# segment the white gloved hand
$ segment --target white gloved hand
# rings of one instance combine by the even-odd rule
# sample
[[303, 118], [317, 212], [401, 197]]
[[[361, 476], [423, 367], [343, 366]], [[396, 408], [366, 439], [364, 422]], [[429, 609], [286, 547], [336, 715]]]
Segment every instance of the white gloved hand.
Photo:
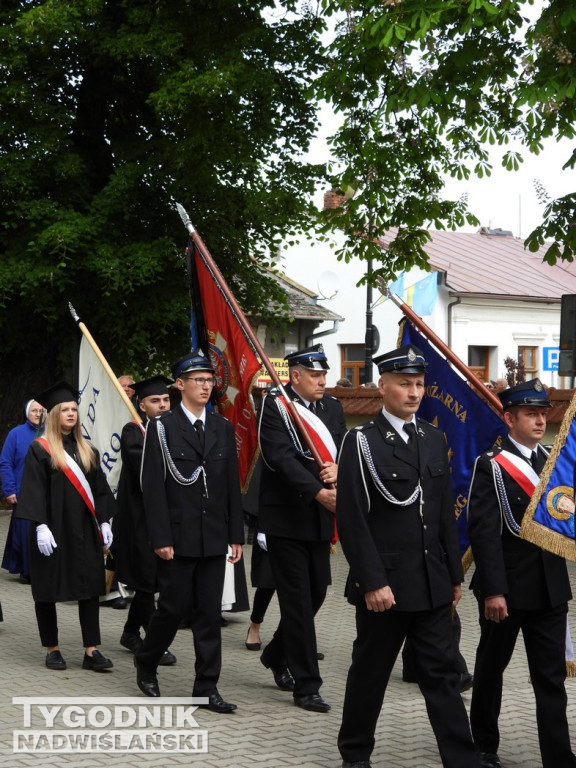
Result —
[[36, 527], [38, 550], [45, 556], [50, 556], [53, 552], [57, 545], [50, 530], [46, 524], [42, 524]]
[[103, 544], [106, 549], [110, 547], [113, 541], [113, 536], [110, 525], [105, 522], [101, 524], [100, 529], [102, 537]]
[[266, 536], [264, 533], [258, 533], [257, 536], [257, 542], [260, 547], [265, 551], [267, 551], [267, 547]]

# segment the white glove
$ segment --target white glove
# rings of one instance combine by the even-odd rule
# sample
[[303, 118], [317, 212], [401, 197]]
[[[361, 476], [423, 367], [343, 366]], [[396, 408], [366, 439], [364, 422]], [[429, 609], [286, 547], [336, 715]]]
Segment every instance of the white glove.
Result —
[[53, 552], [57, 545], [50, 530], [46, 524], [42, 524], [36, 527], [38, 550], [45, 556], [50, 556]]
[[102, 537], [103, 544], [106, 549], [110, 547], [113, 541], [113, 536], [110, 525], [105, 522], [101, 524], [100, 529]]
[[264, 533], [258, 533], [257, 536], [257, 542], [260, 547], [265, 551], [267, 551], [267, 547], [266, 536]]

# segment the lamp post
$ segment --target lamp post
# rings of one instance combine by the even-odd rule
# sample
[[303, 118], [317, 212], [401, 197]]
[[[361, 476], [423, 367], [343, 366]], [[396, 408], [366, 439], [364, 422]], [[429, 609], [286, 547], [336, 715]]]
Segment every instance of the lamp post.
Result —
[[[372, 358], [374, 346], [373, 329], [374, 331], [372, 305], [373, 293], [371, 284], [368, 280], [366, 291], [366, 317], [365, 340], [365, 349], [364, 384], [366, 385], [373, 382], [373, 367]], [[367, 263], [367, 273], [369, 278], [372, 272], [372, 261], [370, 258]]]

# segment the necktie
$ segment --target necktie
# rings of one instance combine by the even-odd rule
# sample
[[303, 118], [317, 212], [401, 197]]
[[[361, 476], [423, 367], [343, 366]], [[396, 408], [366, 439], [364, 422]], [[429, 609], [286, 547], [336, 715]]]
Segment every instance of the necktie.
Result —
[[202, 449], [204, 449], [204, 429], [202, 419], [195, 420], [194, 426], [196, 430]]
[[538, 473], [538, 455], [537, 451], [532, 451], [530, 459], [530, 462], [534, 470], [534, 471]]
[[311, 412], [315, 414], [316, 412], [316, 405], [314, 402], [310, 402], [308, 408]]
[[403, 425], [403, 429], [408, 435], [408, 439], [407, 446], [411, 449], [415, 456], [418, 456], [418, 444], [415, 426], [414, 423], [410, 422]]

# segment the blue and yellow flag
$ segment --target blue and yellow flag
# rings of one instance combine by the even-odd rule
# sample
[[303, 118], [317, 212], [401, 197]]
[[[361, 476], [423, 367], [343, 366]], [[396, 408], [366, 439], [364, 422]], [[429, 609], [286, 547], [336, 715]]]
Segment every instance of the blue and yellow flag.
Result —
[[555, 442], [522, 522], [521, 536], [544, 549], [576, 562], [574, 472], [576, 461], [576, 394], [565, 415]]
[[468, 493], [475, 460], [479, 454], [491, 449], [507, 430], [502, 419], [449, 364], [435, 348], [411, 323], [405, 321], [401, 344], [412, 344], [421, 349], [428, 364], [426, 374], [426, 392], [417, 415], [443, 430], [446, 437], [452, 473], [452, 480], [461, 552], [465, 569], [471, 564], [467, 526], [467, 513]]
[[408, 288], [406, 292], [406, 303], [420, 316], [427, 316], [432, 314], [436, 304], [438, 293], [438, 285], [437, 283], [438, 273], [433, 271], [431, 274]]

